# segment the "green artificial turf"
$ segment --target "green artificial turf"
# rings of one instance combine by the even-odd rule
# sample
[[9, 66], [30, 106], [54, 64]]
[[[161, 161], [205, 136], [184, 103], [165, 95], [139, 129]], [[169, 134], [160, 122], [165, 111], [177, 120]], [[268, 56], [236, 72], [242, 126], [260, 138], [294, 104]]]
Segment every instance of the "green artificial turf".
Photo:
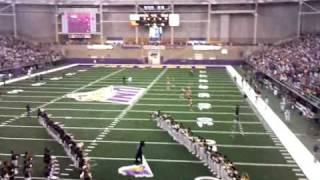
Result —
[[[14, 83], [0, 88], [5, 92], [15, 89], [23, 89], [24, 92], [13, 95], [6, 94], [0, 98], [0, 124], [15, 117], [16, 119], [0, 127], [0, 160], [10, 159], [8, 155], [11, 149], [21, 154], [28, 150], [35, 155], [42, 155], [44, 147], [51, 149], [52, 153], [58, 157], [62, 179], [79, 179], [78, 170], [70, 166], [71, 162], [64, 152], [62, 146], [54, 141], [37, 121], [34, 112], [32, 119], [19, 116], [25, 112], [25, 106], [28, 102], [33, 108], [46, 104], [44, 108], [50, 114], [52, 119], [64, 125], [66, 131], [74, 135], [75, 139], [85, 142], [85, 148], [94, 140], [122, 113], [119, 123], [101, 140], [96, 141], [98, 145], [88, 154], [91, 158], [92, 172], [95, 180], [113, 180], [132, 179], [118, 174], [118, 167], [129, 165], [133, 162], [137, 145], [140, 140], [146, 140], [144, 154], [154, 174], [154, 179], [161, 180], [166, 180], [170, 179], [181, 180], [193, 179], [199, 176], [207, 176], [211, 174], [207, 168], [197, 158], [176, 142], [164, 131], [158, 128], [155, 122], [149, 119], [150, 112], [158, 110], [165, 112], [170, 112], [175, 119], [193, 130], [196, 135], [216, 140], [219, 151], [229, 157], [237, 166], [241, 172], [248, 172], [252, 180], [291, 180], [298, 179], [292, 169], [297, 168], [295, 163], [288, 163], [279, 151], [285, 148], [281, 145], [275, 145], [270, 136], [250, 106], [242, 98], [241, 94], [224, 68], [207, 69], [209, 90], [198, 90], [199, 80], [197, 69], [194, 76], [189, 75], [189, 69], [168, 69], [158, 81], [155, 80], [164, 69], [136, 68], [130, 69], [78, 66], [72, 68], [46, 75], [44, 80], [46, 84], [40, 87], [31, 86], [34, 80], [30, 79]], [[82, 92], [90, 91], [111, 85], [122, 85], [122, 76], [132, 77], [133, 81], [128, 86], [151, 88], [135, 105], [128, 109], [126, 105], [96, 102], [80, 102], [62, 96], [86, 85], [91, 85], [79, 90]], [[244, 132], [248, 133], [243, 136], [237, 131], [233, 133], [234, 117], [234, 109], [236, 104], [240, 104], [241, 120]], [[180, 97], [181, 87], [192, 86], [195, 107], [191, 112], [186, 100]], [[199, 128], [196, 122], [197, 117], [209, 117], [214, 119], [214, 126]], [[41, 157], [37, 156], [34, 161], [34, 177], [42, 177], [43, 164]], [[75, 76], [69, 76], [57, 81], [51, 81], [50, 78], [61, 76], [63, 72], [77, 72]], [[201, 111], [196, 107], [197, 103], [210, 103], [213, 109]], [[173, 78], [174, 87], [167, 91], [166, 84], [167, 77]], [[199, 92], [205, 92], [210, 93], [211, 97], [206, 99], [196, 97]], [[99, 79], [107, 76], [113, 72], [117, 73], [99, 81]], [[87, 69], [87, 72], [78, 72], [79, 69]]]

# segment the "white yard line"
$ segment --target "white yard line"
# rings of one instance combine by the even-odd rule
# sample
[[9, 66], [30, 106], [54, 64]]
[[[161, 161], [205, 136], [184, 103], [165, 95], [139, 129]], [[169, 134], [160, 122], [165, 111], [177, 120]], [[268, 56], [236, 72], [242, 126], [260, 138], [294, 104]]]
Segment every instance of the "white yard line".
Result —
[[[243, 102], [243, 100], [236, 100], [220, 99], [211, 99], [213, 98], [208, 99], [194, 98], [193, 99], [194, 101], [198, 101], [213, 102], [215, 101], [220, 102], [235, 102], [240, 103], [238, 102]], [[185, 99], [179, 98], [151, 98], [145, 97], [141, 100], [148, 100], [163, 101], [186, 101]]]
[[[32, 179], [35, 180], [46, 180], [49, 178], [39, 177], [33, 177], [32, 175]], [[80, 179], [75, 179], [65, 178], [61, 178], [61, 177], [58, 179], [65, 180], [78, 180]], [[26, 179], [24, 177], [20, 176], [15, 176], [15, 179]]]
[[[123, 104], [110, 103], [100, 102], [68, 102], [60, 101], [55, 103], [56, 104], [71, 104], [76, 105], [74, 104], [81, 105], [103, 105], [107, 104], [116, 105], [122, 105], [123, 107]], [[151, 104], [137, 103], [136, 106], [152, 106], [169, 107], [189, 107], [189, 105], [181, 104]], [[2, 102], [7, 103], [28, 103], [32, 104], [35, 103], [42, 104], [47, 102], [45, 101], [34, 101], [30, 100], [28, 101], [24, 100], [20, 101], [20, 100], [15, 101], [1, 100], [0, 103]], [[230, 108], [234, 108], [236, 106], [224, 105], [213, 105], [213, 108], [218, 107]], [[248, 106], [241, 106], [241, 108], [251, 108]]]
[[[192, 85], [193, 84], [199, 84], [198, 79], [195, 79], [179, 78], [179, 80], [174, 80], [173, 83], [178, 85], [181, 84], [181, 85], [186, 84], [186, 81], [188, 81], [187, 83]], [[214, 81], [212, 80], [217, 80], [219, 79], [208, 78], [210, 79], [207, 79], [212, 81], [214, 82], [209, 82], [212, 84], [223, 85], [227, 85], [232, 84], [233, 81], [229, 78], [227, 77], [228, 75], [226, 74], [227, 79], [223, 81]], [[144, 78], [144, 76], [139, 76], [139, 75], [135, 77], [133, 75], [133, 79], [132, 83], [145, 83], [151, 79], [149, 78]], [[80, 77], [79, 76], [75, 76], [75, 78], [69, 79], [54, 80], [51, 82], [64, 82], [69, 83], [73, 82], [75, 83], [80, 82], [84, 82], [80, 80], [76, 80]], [[99, 78], [99, 76], [81, 75], [81, 79], [83, 78], [84, 80], [91, 81], [97, 78]], [[161, 78], [157, 84], [166, 84], [165, 79], [166, 78]], [[109, 78], [110, 82], [116, 82], [120, 79], [118, 78]], [[103, 84], [103, 81], [102, 83], [99, 84]], [[145, 84], [148, 85], [149, 83]]]
[[[29, 83], [28, 85], [24, 86], [10, 86], [11, 89], [45, 89], [43, 90], [47, 89], [66, 90], [74, 89], [76, 87], [50, 87], [45, 85], [41, 86], [35, 86], [37, 87], [32, 86], [31, 87]], [[240, 91], [236, 90], [215, 90], [209, 89], [211, 90], [206, 90], [206, 92], [215, 93], [231, 93], [229, 92], [237, 93]], [[165, 88], [163, 89], [152, 89], [152, 91], [163, 92], [175, 92], [180, 93], [181, 91], [181, 89], [173, 90], [166, 90]], [[91, 88], [86, 88], [89, 89], [97, 89], [100, 87], [93, 87]], [[192, 90], [195, 92], [202, 92], [202, 90]], [[144, 87], [142, 86], [135, 86], [138, 87]], [[62, 85], [61, 83], [60, 86]], [[48, 91], [51, 92], [53, 91]], [[105, 87], [104, 85], [103, 87]]]
[[299, 167], [295, 164], [279, 164], [263, 163], [255, 163], [239, 162], [234, 162], [235, 165], [242, 166], [253, 166], [268, 167]]
[[[243, 102], [243, 100], [242, 99], [236, 100], [230, 99], [232, 100], [221, 99], [217, 99], [209, 98], [211, 99], [197, 98], [193, 98], [193, 100], [198, 101], [215, 102], [213, 101], [222, 102]], [[152, 98], [144, 97], [143, 100], [147, 100], [164, 101], [186, 101], [185, 99], [179, 98]], [[29, 95], [31, 96], [25, 95], [17, 96], [16, 94], [15, 96], [9, 95], [3, 95], [1, 96], [8, 97], [12, 97], [16, 98], [23, 97], [33, 97], [37, 98], [48, 97], [57, 97], [55, 96], [49, 96]], [[58, 91], [23, 91], [26, 92], [33, 92], [39, 94], [39, 93], [50, 94], [67, 93], [67, 91], [62, 91], [64, 92]], [[219, 97], [224, 96], [226, 95], [217, 95]], [[175, 95], [178, 96], [178, 94]]]
[[[64, 66], [56, 68], [50, 70], [44, 71], [38, 73], [30, 74], [32, 75], [27, 75], [17, 78], [12, 79], [5, 81], [5, 84], [9, 84], [20, 81], [32, 78], [39, 75], [49, 74], [50, 73], [60, 71], [66, 69], [68, 69], [79, 65], [77, 64], [72, 64], [70, 65]], [[0, 82], [0, 86], [3, 86], [3, 82]]]
[[[231, 84], [223, 85], [215, 85], [210, 88], [214, 89], [236, 89], [236, 86], [233, 86], [232, 82], [229, 83]], [[60, 84], [64, 84], [62, 81], [54, 81], [50, 80], [42, 87], [58, 87], [62, 85]], [[112, 82], [113, 81], [109, 81], [106, 83], [100, 83], [95, 85], [95, 87], [103, 87], [111, 85], [117, 83], [119, 83], [119, 79], [118, 81]], [[78, 83], [70, 82], [69, 83], [70, 84], [65, 84], [65, 87], [67, 87], [71, 88], [74, 86], [79, 86], [83, 85], [83, 82], [85, 82], [85, 81], [81, 81], [82, 83]], [[135, 82], [137, 81], [129, 83], [129, 84], [139, 86], [147, 85], [150, 83], [146, 82]], [[190, 84], [189, 83], [185, 83], [180, 86], [176, 85], [172, 88], [175, 89], [180, 89], [184, 87], [185, 87], [186, 84]], [[160, 88], [158, 89], [165, 88], [166, 88], [167, 85], [163, 83], [163, 85], [157, 85], [153, 87], [156, 88]], [[19, 83], [20, 86], [30, 86], [30, 83]], [[197, 87], [199, 83], [193, 85], [195, 86], [193, 87]], [[55, 82], [60, 82], [58, 83], [53, 83]], [[64, 82], [67, 83], [68, 83], [68, 82]], [[210, 84], [209, 82], [208, 84]]]
[[[160, 129], [141, 128], [120, 128], [110, 127], [108, 126], [107, 128], [101, 127], [71, 127], [66, 126], [62, 127], [65, 129], [80, 130], [105, 130], [107, 129], [109, 133], [111, 130], [116, 131], [137, 131], [142, 132], [140, 131], [149, 132], [165, 132], [164, 130]], [[199, 133], [218, 134], [238, 134], [241, 132], [227, 131], [222, 131], [204, 130], [193, 130], [194, 133]], [[34, 126], [18, 125], [4, 125], [1, 127], [8, 128], [20, 128], [39, 129], [43, 129], [43, 126], [37, 126], [39, 125]], [[268, 135], [271, 133], [263, 132], [246, 132], [243, 134], [248, 135]], [[117, 118], [120, 119], [122, 118]]]
[[[232, 92], [236, 93], [240, 93], [239, 90], [235, 89], [236, 90], [213, 90], [209, 88], [210, 89], [205, 90], [207, 92], [214, 93], [219, 92], [228, 93]], [[176, 92], [181, 93], [181, 89], [173, 90], [174, 89], [168, 90], [167, 91], [164, 87], [164, 89], [156, 89], [151, 91], [164, 92]], [[200, 92], [204, 91], [204, 90], [198, 89], [194, 89], [193, 92]]]
[[[275, 146], [262, 146], [244, 145], [237, 145], [231, 144], [233, 145], [227, 144], [216, 144], [220, 147], [229, 148], [234, 148], [253, 149], [281, 149], [281, 147]], [[0, 137], [0, 140], [6, 140], [15, 141], [13, 140], [20, 141], [38, 141], [55, 142], [55, 140], [54, 139], [38, 138], [22, 138], [4, 137]], [[114, 141], [101, 140], [97, 140], [96, 143], [101, 143], [120, 144], [135, 144], [135, 145], [139, 143], [138, 141], [120, 141], [112, 140]], [[148, 141], [147, 144], [150, 145], [171, 145], [180, 146], [182, 145], [176, 142], [158, 142]], [[88, 143], [92, 142], [92, 140], [76, 140], [77, 142], [81, 142]]]
[[[76, 111], [95, 112], [121, 112], [124, 110], [117, 110], [99, 109], [95, 109], [69, 108], [47, 108], [47, 110], [60, 111]], [[234, 115], [234, 112], [209, 112], [185, 111], [166, 111], [167, 113], [184, 114], [196, 114], [215, 115], [219, 114], [224, 115]], [[150, 113], [155, 111], [147, 110], [130, 110], [131, 108], [127, 111], [139, 113]], [[56, 99], [49, 102], [36, 108], [42, 108], [48, 105], [52, 104], [57, 101], [63, 98], [56, 98]], [[21, 110], [26, 108], [10, 107], [0, 107], [0, 109], [15, 110]], [[255, 116], [255, 114], [253, 113], [241, 113], [241, 115]]]
[[[114, 118], [100, 117], [87, 117], [83, 116], [79, 117], [71, 116], [52, 116], [49, 118], [56, 119], [67, 119], [68, 121], [73, 120], [99, 120], [103, 121], [110, 120], [114, 120]], [[122, 121], [147, 121], [151, 122], [150, 119], [146, 118], [122, 118]], [[221, 124], [232, 124], [237, 123], [233, 121], [235, 120], [227, 120], [219, 121], [215, 120], [214, 123]], [[175, 119], [176, 121], [188, 123], [196, 123], [196, 120], [192, 119], [187, 119], [183, 120], [179, 119]], [[240, 123], [243, 124], [262, 124], [261, 122], [257, 121], [244, 121]], [[0, 114], [0, 117], [7, 117], [12, 118], [10, 117], [15, 117], [15, 115], [6, 115]], [[32, 116], [30, 117], [34, 118], [37, 116]]]
[[[242, 99], [243, 96], [241, 95], [224, 94], [223, 95], [221, 94], [215, 94], [211, 93], [210, 96], [211, 97], [239, 97], [237, 98]], [[159, 93], [153, 92], [155, 93], [148, 93], [148, 95], [153, 96], [174, 96], [179, 97], [180, 93], [173, 93], [175, 94], [171, 93], [172, 94], [164, 93]], [[196, 97], [197, 97], [197, 93], [193, 93], [193, 96]], [[202, 98], [200, 99], [204, 99], [206, 98]], [[210, 99], [209, 97], [208, 99]]]
[[[32, 95], [10, 95], [4, 94], [0, 96], [2, 97], [17, 98], [25, 97], [30, 98], [54, 98], [57, 96], [46, 96]], [[2, 100], [1, 102], [3, 102]]]
[[[237, 165], [244, 166], [252, 166], [271, 167], [297, 167], [297, 165], [295, 164], [281, 164], [263, 163], [259, 163], [241, 162], [233, 162]], [[181, 160], [163, 159], [152, 159], [148, 158], [148, 161], [151, 162], [156, 162], [175, 163], [192, 163], [201, 164], [204, 162], [192, 160]], [[99, 157], [91, 156], [93, 157], [88, 157], [92, 160], [106, 160], [123, 161], [132, 161], [132, 158], [124, 158], [106, 157]], [[58, 158], [68, 159], [70, 157], [66, 156], [55, 156]], [[0, 153], [0, 156], [11, 156], [11, 154], [6, 154]], [[33, 156], [42, 158], [44, 156], [42, 155], [35, 155]]]

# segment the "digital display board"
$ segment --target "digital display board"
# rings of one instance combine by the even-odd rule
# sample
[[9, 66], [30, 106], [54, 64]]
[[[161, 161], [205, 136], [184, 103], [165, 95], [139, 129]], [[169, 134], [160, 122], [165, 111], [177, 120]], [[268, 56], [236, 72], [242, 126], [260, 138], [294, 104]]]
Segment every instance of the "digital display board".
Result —
[[97, 9], [91, 8], [61, 8], [59, 10], [61, 14], [61, 20], [62, 28], [61, 32], [64, 34], [97, 34], [96, 27], [97, 26], [96, 21]]

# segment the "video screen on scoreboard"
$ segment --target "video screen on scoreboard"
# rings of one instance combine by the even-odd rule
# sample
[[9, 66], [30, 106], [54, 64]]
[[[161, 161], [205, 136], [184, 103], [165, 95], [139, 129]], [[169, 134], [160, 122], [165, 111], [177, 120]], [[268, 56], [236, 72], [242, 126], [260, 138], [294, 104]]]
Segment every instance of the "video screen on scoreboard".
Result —
[[67, 13], [68, 31], [70, 33], [91, 33], [91, 13], [89, 12], [74, 12], [72, 13]]
[[160, 39], [163, 33], [163, 28], [159, 26], [154, 25], [150, 27], [149, 28], [149, 38], [154, 39]]
[[67, 34], [93, 34], [97, 33], [96, 28], [96, 16], [97, 10], [92, 8], [93, 9], [87, 8], [86, 9], [80, 8], [64, 8], [59, 10], [62, 15], [61, 17], [62, 27], [62, 33]]

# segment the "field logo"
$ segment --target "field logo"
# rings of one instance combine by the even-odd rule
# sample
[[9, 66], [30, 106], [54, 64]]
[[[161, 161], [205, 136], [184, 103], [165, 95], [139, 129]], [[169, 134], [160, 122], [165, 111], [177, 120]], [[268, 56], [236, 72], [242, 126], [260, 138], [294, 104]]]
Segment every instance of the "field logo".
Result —
[[203, 85], [201, 84], [197, 87], [200, 89], [208, 89], [209, 87], [207, 85]]
[[199, 110], [202, 111], [203, 110], [210, 109], [212, 107], [210, 103], [198, 103], [197, 105]]
[[38, 87], [46, 84], [46, 82], [37, 82], [39, 83], [35, 83], [31, 84], [31, 86], [35, 86]]
[[143, 156], [142, 164], [138, 165], [135, 165], [123, 166], [118, 169], [118, 173], [124, 176], [131, 176], [137, 178], [150, 178], [154, 177], [154, 176], [147, 162]]
[[79, 101], [89, 101], [108, 102], [120, 104], [131, 104], [137, 101], [142, 95], [145, 90], [144, 88], [140, 88], [124, 86], [110, 86], [102, 88], [101, 88], [94, 91], [86, 92], [75, 93], [67, 94], [66, 97], [75, 99]]
[[62, 77], [52, 77], [54, 78], [50, 78], [50, 80], [55, 81], [63, 79]]
[[208, 83], [208, 80], [204, 79], [199, 79], [199, 83]]
[[74, 73], [68, 73], [64, 75], [68, 76], [73, 76], [77, 73], [72, 72]]
[[201, 128], [206, 125], [207, 126], [213, 126], [214, 122], [213, 124], [213, 119], [208, 117], [198, 117], [197, 120], [197, 125]]
[[210, 94], [208, 93], [198, 93], [198, 97], [201, 98], [210, 98]]
[[19, 89], [13, 89], [15, 90], [8, 91], [7, 94], [17, 94], [24, 91], [25, 90]]

